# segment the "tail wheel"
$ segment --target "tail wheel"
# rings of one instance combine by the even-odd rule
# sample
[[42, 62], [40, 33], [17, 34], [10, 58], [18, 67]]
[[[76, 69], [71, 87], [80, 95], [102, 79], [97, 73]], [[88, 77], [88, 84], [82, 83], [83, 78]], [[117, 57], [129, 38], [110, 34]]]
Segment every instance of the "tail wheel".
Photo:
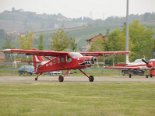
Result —
[[43, 73], [40, 73], [36, 75], [38, 76], [35, 78], [35, 81], [37, 81], [39, 76]]
[[92, 76], [93, 75], [89, 76], [89, 81], [92, 82], [94, 81], [94, 77]]
[[60, 81], [58, 82], [63, 82], [64, 80], [64, 78], [61, 74], [58, 79]]
[[151, 73], [150, 75], [151, 79], [153, 76]]

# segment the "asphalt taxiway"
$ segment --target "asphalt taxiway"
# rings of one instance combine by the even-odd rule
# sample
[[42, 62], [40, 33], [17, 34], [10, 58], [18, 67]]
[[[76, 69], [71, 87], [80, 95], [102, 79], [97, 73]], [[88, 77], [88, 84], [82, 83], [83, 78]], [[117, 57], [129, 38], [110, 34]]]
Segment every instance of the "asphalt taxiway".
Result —
[[[36, 81], [33, 79], [36, 77], [32, 76], [0, 76], [0, 83], [34, 83], [38, 82], [40, 83], [49, 82], [47, 83], [54, 82], [58, 82], [59, 84], [58, 80], [58, 76], [40, 76], [40, 78]], [[123, 76], [104, 76], [100, 77], [96, 77], [94, 78], [94, 82], [92, 83], [105, 82], [144, 82], [155, 83], [155, 77], [151, 78], [146, 78], [142, 76], [137, 76], [130, 78], [129, 79], [126, 75], [125, 77]], [[64, 77], [64, 82], [89, 82], [88, 78], [83, 76], [79, 77], [75, 76]]]

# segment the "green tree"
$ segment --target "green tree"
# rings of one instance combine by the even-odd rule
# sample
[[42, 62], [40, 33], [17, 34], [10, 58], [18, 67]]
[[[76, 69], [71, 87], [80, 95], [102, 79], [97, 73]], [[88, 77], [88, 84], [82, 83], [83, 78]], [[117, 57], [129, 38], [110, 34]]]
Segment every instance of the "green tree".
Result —
[[43, 50], [44, 49], [44, 45], [43, 36], [41, 33], [39, 36], [39, 41], [38, 48], [39, 50]]
[[[124, 30], [117, 29], [115, 30], [109, 34], [107, 43], [106, 44], [107, 47], [106, 48], [107, 51], [120, 51], [125, 50], [125, 35]], [[121, 62], [125, 61], [125, 57], [123, 57], [120, 55], [116, 55], [115, 58], [115, 63], [120, 62]], [[107, 63], [112, 64], [114, 56], [111, 57], [110, 56], [106, 62], [109, 62]]]
[[107, 50], [111, 51], [124, 50], [125, 50], [125, 36], [124, 32], [119, 29], [117, 29], [115, 30], [109, 34], [107, 44]]
[[19, 46], [19, 48], [24, 49], [32, 49], [33, 48], [34, 34], [32, 33], [28, 33], [25, 35], [21, 35], [18, 40]]
[[3, 45], [3, 49], [8, 49], [13, 48], [12, 42], [11, 39], [7, 38], [6, 37], [4, 44]]
[[154, 45], [153, 46], [154, 41], [152, 37], [153, 37], [153, 31], [152, 29], [141, 24], [140, 23], [140, 22], [136, 20], [135, 22], [134, 20], [131, 24], [129, 28], [130, 40], [130, 50], [132, 51], [131, 58], [132, 59], [141, 58], [145, 56], [147, 58], [151, 58], [152, 56], [153, 49]]
[[[10, 37], [8, 35], [4, 41], [2, 48], [5, 49], [10, 49], [14, 48], [13, 42], [12, 42]], [[5, 53], [5, 57], [6, 61], [13, 61], [15, 57], [15, 55], [11, 55], [10, 53]]]
[[89, 50], [90, 51], [104, 51], [106, 47], [106, 42], [105, 42], [102, 40], [95, 40], [97, 41], [93, 42]]
[[63, 29], [59, 29], [59, 30], [55, 32], [52, 36], [51, 47], [52, 50], [63, 51], [69, 49], [70, 49], [70, 45], [72, 41], [72, 38], [71, 37], [66, 34], [68, 33], [65, 33]]
[[[135, 20], [129, 26], [129, 47], [131, 52], [130, 55], [130, 59], [133, 60], [138, 59], [136, 58], [141, 58], [145, 56], [147, 58], [151, 58], [152, 56], [153, 49], [155, 48], [154, 41], [152, 37], [153, 37], [153, 31], [152, 29], [141, 24], [140, 23], [139, 21]], [[109, 37], [108, 39], [107, 46], [107, 50], [111, 51], [120, 50], [125, 50], [125, 30], [126, 32], [125, 24], [122, 30], [118, 29], [115, 30], [110, 33], [108, 37]]]
[[70, 43], [70, 48], [68, 48], [72, 51], [77, 51], [77, 43], [75, 39], [73, 38], [71, 38], [69, 39]]

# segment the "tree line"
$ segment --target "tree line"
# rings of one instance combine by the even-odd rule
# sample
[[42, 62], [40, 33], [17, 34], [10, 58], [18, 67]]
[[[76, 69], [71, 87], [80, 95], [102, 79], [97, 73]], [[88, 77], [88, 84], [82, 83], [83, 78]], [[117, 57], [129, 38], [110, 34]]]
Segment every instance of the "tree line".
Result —
[[[13, 48], [26, 49], [24, 50], [32, 49], [36, 47], [40, 50], [43, 50], [45, 48], [44, 41], [45, 41], [44, 39], [44, 35], [41, 33], [40, 33], [36, 43], [36, 41], [34, 36], [34, 33], [32, 32], [27, 32], [29, 33], [20, 35], [18, 39], [17, 40], [17, 45], [15, 46], [10, 38], [6, 38], [4, 43], [3, 45], [3, 49]], [[76, 51], [77, 49], [77, 43], [75, 39], [75, 38], [72, 37], [67, 34], [63, 29], [60, 29], [58, 30], [52, 34], [49, 44], [49, 47], [48, 48], [52, 50], [59, 51]], [[34, 46], [34, 42], [36, 44], [37, 42], [37, 47], [35, 44]]]
[[[130, 58], [132, 61], [138, 58], [143, 58], [144, 56], [147, 60], [148, 59], [153, 57], [153, 52], [155, 52], [155, 38], [153, 38], [154, 33], [155, 34], [152, 28], [150, 27], [145, 26], [141, 24], [138, 20], [134, 20], [129, 26], [129, 50], [131, 51], [130, 56]], [[125, 25], [121, 28], [123, 29], [118, 28], [109, 33], [107, 33], [108, 39], [107, 41], [102, 41], [100, 40], [93, 43], [90, 49], [90, 51], [110, 51], [125, 50], [125, 39], [126, 27]], [[123, 59], [119, 57], [120, 60]]]
[[[154, 33], [153, 28], [142, 25], [138, 20], [134, 21], [129, 25], [129, 47], [131, 52], [130, 55], [130, 59], [133, 60], [144, 57], [150, 59], [148, 58], [152, 58], [153, 54], [153, 53], [155, 50], [155, 40], [153, 37]], [[121, 29], [119, 28], [116, 29], [110, 32], [108, 30], [106, 34], [108, 37], [109, 38], [105, 41], [98, 40], [93, 43], [90, 48], [89, 51], [120, 51], [118, 50], [124, 51], [125, 49], [125, 35], [126, 29], [125, 24]], [[49, 44], [49, 48], [52, 50], [59, 51], [77, 51], [77, 43], [75, 39], [67, 34], [63, 29], [60, 29], [58, 30], [52, 34]], [[34, 33], [31, 32], [24, 35], [21, 35], [18, 39], [18, 48], [25, 49], [33, 49], [34, 47]], [[44, 43], [44, 35], [42, 34], [40, 34], [38, 38], [38, 43], [37, 45], [38, 49], [42, 50], [45, 48]], [[14, 48], [12, 44], [11, 45], [11, 40], [8, 39], [7, 38], [3, 48]], [[118, 56], [118, 61], [124, 61], [124, 58]]]

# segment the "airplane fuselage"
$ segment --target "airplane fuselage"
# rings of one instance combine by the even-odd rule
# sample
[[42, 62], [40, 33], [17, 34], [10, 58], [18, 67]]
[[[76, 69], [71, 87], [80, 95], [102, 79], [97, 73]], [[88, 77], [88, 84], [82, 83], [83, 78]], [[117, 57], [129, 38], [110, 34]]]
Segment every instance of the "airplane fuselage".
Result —
[[73, 52], [69, 52], [67, 56], [62, 56], [54, 57], [47, 61], [44, 61], [37, 65], [39, 66], [36, 68], [38, 68], [36, 73], [40, 73], [52, 71], [63, 70], [79, 69], [87, 68], [85, 67], [89, 67], [93, 64], [93, 60], [96, 59], [92, 56], [82, 56], [79, 52], [78, 54]]

